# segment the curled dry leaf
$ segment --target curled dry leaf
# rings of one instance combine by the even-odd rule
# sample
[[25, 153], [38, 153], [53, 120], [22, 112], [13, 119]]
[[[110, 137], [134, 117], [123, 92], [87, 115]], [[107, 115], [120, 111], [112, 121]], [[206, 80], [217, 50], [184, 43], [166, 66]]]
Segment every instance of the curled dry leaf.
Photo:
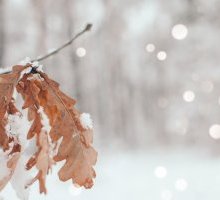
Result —
[[[59, 84], [52, 80], [48, 78], [47, 74], [40, 72], [41, 77], [44, 79], [43, 82], [44, 90], [41, 90], [42, 92], [39, 98], [42, 105], [41, 105], [45, 110], [51, 122], [51, 128], [50, 135], [53, 141], [55, 142], [61, 138], [63, 138], [57, 154], [54, 158], [55, 161], [59, 161], [66, 160], [66, 162], [59, 172], [59, 177], [62, 181], [66, 181], [70, 179], [75, 183], [86, 188], [92, 187], [93, 183], [93, 179], [96, 176], [93, 167], [95, 165], [97, 157], [97, 153], [91, 145], [92, 141], [92, 130], [87, 130], [83, 128], [81, 124], [79, 119], [80, 113], [74, 108], [75, 100], [69, 97], [59, 90]], [[55, 113], [56, 119], [53, 114], [51, 116], [51, 111], [55, 104], [57, 108], [57, 112]]]
[[29, 182], [27, 186], [29, 186], [35, 182], [37, 180], [39, 181], [40, 191], [40, 193], [45, 193], [47, 192], [45, 184], [46, 176], [53, 163], [53, 160], [50, 155], [50, 149], [48, 137], [48, 133], [43, 129], [42, 120], [42, 115], [40, 111], [40, 104], [38, 96], [39, 96], [40, 88], [37, 87], [36, 82], [39, 82], [39, 80], [35, 79], [33, 75], [31, 74], [25, 74], [21, 79], [18, 84], [17, 87], [17, 91], [23, 95], [24, 101], [23, 109], [28, 108], [32, 116], [30, 119], [33, 119], [33, 122], [31, 126], [27, 135], [27, 139], [31, 139], [36, 136], [36, 144], [38, 148], [38, 151], [31, 157], [26, 165], [28, 171], [29, 170], [35, 165], [38, 170], [38, 172], [36, 176]]

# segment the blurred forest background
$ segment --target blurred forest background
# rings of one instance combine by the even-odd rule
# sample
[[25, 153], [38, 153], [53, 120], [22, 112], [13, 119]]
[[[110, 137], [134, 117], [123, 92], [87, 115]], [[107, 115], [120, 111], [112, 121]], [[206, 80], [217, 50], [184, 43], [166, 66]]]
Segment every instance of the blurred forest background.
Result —
[[[93, 30], [79, 39], [72, 45], [59, 54], [43, 62], [45, 69], [52, 77], [60, 82], [65, 91], [76, 98], [80, 110], [91, 113], [95, 121], [96, 137], [108, 143], [111, 138], [133, 147], [149, 147], [157, 145], [199, 145], [205, 147], [216, 148], [220, 145], [209, 136], [209, 129], [211, 125], [220, 122], [220, 106], [218, 100], [220, 94], [218, 73], [220, 72], [218, 51], [219, 23], [219, 10], [220, 4], [214, 0], [209, 1], [201, 0], [168, 1], [150, 0], [132, 0], [108, 1], [94, 0], [90, 3], [86, 0], [64, 0], [55, 2], [51, 0], [12, 0], [8, 1], [0, 0], [0, 66], [6, 67], [16, 64], [26, 56], [34, 58], [62, 44], [74, 34], [83, 28], [87, 22], [93, 23]], [[171, 35], [172, 28], [177, 24], [184, 24], [187, 28], [189, 33], [184, 40], [177, 40]], [[190, 103], [183, 100], [184, 91], [192, 91], [196, 98]], [[159, 60], [157, 54], [162, 51], [166, 53], [166, 59]], [[153, 52], [147, 52], [147, 44], [153, 44]]]
[[[93, 118], [95, 129], [95, 142], [99, 149], [107, 148], [110, 152], [116, 149], [128, 149], [125, 154], [117, 155], [118, 161], [112, 154], [110, 159], [121, 166], [130, 166], [130, 170], [136, 173], [144, 168], [137, 169], [132, 165], [133, 161], [139, 165], [151, 167], [149, 171], [154, 173], [154, 167], [168, 162], [172, 171], [178, 174], [178, 169], [183, 172], [189, 173], [195, 188], [191, 192], [175, 197], [175, 199], [219, 199], [220, 176], [215, 175], [219, 170], [220, 164], [218, 160], [212, 161], [195, 160], [197, 154], [189, 160], [186, 155], [192, 155], [194, 151], [189, 151], [190, 147], [201, 153], [208, 152], [208, 159], [219, 159], [220, 151], [220, 90], [220, 47], [219, 43], [220, 27], [220, 2], [216, 0], [176, 0], [172, 1], [152, 0], [62, 0], [58, 1], [50, 0], [0, 0], [0, 66], [7, 67], [16, 64], [27, 56], [34, 58], [60, 45], [70, 38], [77, 32], [83, 29], [86, 23], [93, 23], [92, 31], [83, 35], [73, 44], [57, 55], [42, 62], [45, 70], [52, 78], [58, 81], [63, 89], [77, 100], [79, 109], [84, 112], [90, 112]], [[128, 178], [123, 181], [134, 183], [128, 193], [126, 189], [122, 196], [110, 195], [104, 199], [155, 199], [172, 200], [174, 194], [171, 190], [160, 189], [170, 184], [164, 181], [159, 189], [163, 190], [160, 197], [153, 196], [158, 193], [153, 177], [148, 184], [149, 175], [137, 174], [130, 178], [120, 173], [124, 169], [112, 167], [113, 171], [105, 171], [107, 166], [111, 166], [110, 162], [102, 159], [103, 154], [101, 150], [100, 158], [98, 186], [92, 194], [88, 193], [80, 199], [98, 199], [97, 195], [103, 198], [107, 188], [116, 184], [114, 189], [120, 193], [116, 188], [117, 183], [104, 182], [103, 172], [109, 180], [117, 170], [115, 181], [119, 176]], [[156, 175], [161, 178], [168, 169], [163, 166]], [[203, 175], [204, 185], [202, 185], [197, 169], [201, 166], [205, 167], [200, 169]], [[134, 186], [140, 180], [149, 185], [138, 187]], [[155, 152], [162, 152], [161, 148], [166, 149], [165, 157]], [[211, 182], [214, 186], [211, 191], [207, 189]], [[172, 165], [179, 159], [179, 166]], [[121, 158], [127, 160], [120, 165]], [[120, 178], [119, 184], [125, 184]], [[107, 183], [106, 188], [100, 183]], [[141, 155], [150, 157], [142, 159]], [[135, 152], [141, 151], [142, 155]], [[185, 157], [181, 160], [183, 153]], [[102, 193], [99, 193], [101, 187]]]

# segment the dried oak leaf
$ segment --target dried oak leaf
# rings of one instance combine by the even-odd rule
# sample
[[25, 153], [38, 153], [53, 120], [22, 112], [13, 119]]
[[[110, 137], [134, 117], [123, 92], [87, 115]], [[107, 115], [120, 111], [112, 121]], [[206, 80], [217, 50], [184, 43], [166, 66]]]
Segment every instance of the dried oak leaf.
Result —
[[27, 66], [20, 66], [19, 65], [13, 67], [12, 73], [8, 74], [0, 75], [0, 147], [1, 147], [3, 151], [1, 155], [1, 156], [5, 157], [8, 170], [8, 172], [0, 181], [0, 190], [2, 190], [6, 185], [11, 178], [13, 174], [17, 164], [19, 157], [20, 159], [21, 146], [18, 142], [16, 138], [10, 133], [6, 133], [6, 126], [8, 123], [8, 115], [13, 115], [19, 112], [15, 106], [14, 103], [13, 95], [14, 89], [17, 83], [19, 78], [22, 71]]
[[36, 85], [40, 84], [40, 80], [36, 79], [33, 74], [25, 74], [21, 79], [18, 84], [17, 87], [17, 91], [23, 95], [24, 101], [23, 109], [28, 108], [31, 116], [31, 117], [28, 118], [34, 121], [33, 122], [31, 126], [27, 135], [27, 139], [32, 139], [35, 135], [37, 144], [38, 150], [29, 160], [26, 166], [28, 170], [32, 168], [34, 165], [38, 169], [38, 173], [28, 184], [28, 186], [32, 184], [37, 180], [39, 181], [40, 191], [40, 193], [46, 193], [46, 189], [45, 184], [46, 176], [49, 170], [54, 162], [50, 155], [50, 147], [48, 139], [48, 135], [46, 131], [41, 128], [43, 128], [42, 121], [41, 123], [42, 117], [40, 111], [39, 97], [40, 88]]
[[91, 145], [92, 141], [92, 130], [88, 130], [83, 128], [81, 124], [79, 119], [80, 113], [74, 108], [75, 100], [71, 98], [62, 92], [59, 88], [59, 84], [48, 77], [45, 73], [39, 72], [41, 76], [42, 80], [40, 87], [42, 87], [39, 94], [40, 105], [43, 107], [45, 112], [50, 120], [51, 129], [50, 134], [51, 139], [54, 143], [61, 139], [62, 140], [57, 153], [54, 158], [55, 162], [66, 160], [64, 166], [60, 169], [59, 174], [60, 180], [65, 181], [72, 179], [72, 181], [80, 186], [84, 186], [86, 188], [91, 188], [93, 184], [93, 179], [96, 175], [93, 166], [96, 162], [97, 158], [97, 153]]
[[0, 75], [0, 145], [3, 149], [4, 151], [8, 149], [9, 147], [8, 145], [9, 139], [6, 133], [5, 128], [5, 127], [7, 123], [7, 118], [5, 117], [6, 113], [11, 114], [13, 114], [18, 111], [17, 110], [14, 105], [12, 101], [12, 97], [14, 90], [15, 87], [20, 76], [21, 71], [24, 69], [24, 66], [19, 66], [19, 65], [13, 67], [12, 73]]

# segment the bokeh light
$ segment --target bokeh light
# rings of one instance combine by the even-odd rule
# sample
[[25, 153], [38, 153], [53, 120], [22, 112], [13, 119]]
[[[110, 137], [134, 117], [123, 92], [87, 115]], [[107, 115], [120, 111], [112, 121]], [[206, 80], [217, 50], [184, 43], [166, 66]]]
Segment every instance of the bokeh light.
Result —
[[195, 93], [192, 91], [190, 90], [188, 90], [184, 92], [183, 95], [183, 99], [187, 102], [193, 102], [195, 98]]
[[177, 40], [182, 40], [186, 38], [188, 34], [188, 30], [186, 26], [182, 24], [179, 24], [175, 25], [172, 29], [172, 36]]
[[80, 48], [77, 48], [76, 53], [77, 56], [82, 58], [83, 57], [86, 55], [86, 49], [82, 47], [78, 47]]
[[166, 60], [167, 56], [167, 53], [164, 51], [159, 51], [157, 54], [157, 56], [158, 60], [162, 61]]
[[210, 138], [216, 139], [220, 139], [220, 125], [219, 124], [215, 124], [211, 126], [209, 130], [209, 135], [212, 137]]
[[157, 168], [156, 166], [154, 173], [157, 178], [165, 178], [167, 175], [167, 169], [163, 166], [158, 166]]
[[156, 47], [155, 46], [154, 44], [147, 44], [145, 48], [147, 52], [154, 52]]

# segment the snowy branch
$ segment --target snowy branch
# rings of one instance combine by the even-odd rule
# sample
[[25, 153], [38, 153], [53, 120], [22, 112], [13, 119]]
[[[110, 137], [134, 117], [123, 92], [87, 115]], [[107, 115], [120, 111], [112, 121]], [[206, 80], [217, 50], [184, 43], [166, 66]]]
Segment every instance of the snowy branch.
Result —
[[[46, 59], [58, 53], [65, 48], [70, 45], [78, 38], [85, 33], [91, 30], [92, 26], [92, 24], [87, 24], [85, 28], [81, 31], [79, 32], [70, 39], [70, 40], [63, 44], [61, 46], [54, 50], [38, 58], [31, 60], [31, 62], [35, 62], [36, 61], [38, 62]], [[5, 69], [0, 69], [0, 74], [6, 74], [11, 72], [11, 68], [3, 68]]]
[[66, 47], [72, 44], [75, 40], [86, 32], [91, 30], [92, 26], [92, 24], [87, 24], [86, 27], [82, 31], [78, 33], [68, 41], [56, 49], [49, 53], [43, 56], [36, 59], [32, 60], [32, 62], [37, 61], [38, 61], [38, 62], [46, 59], [51, 56], [56, 54]]

